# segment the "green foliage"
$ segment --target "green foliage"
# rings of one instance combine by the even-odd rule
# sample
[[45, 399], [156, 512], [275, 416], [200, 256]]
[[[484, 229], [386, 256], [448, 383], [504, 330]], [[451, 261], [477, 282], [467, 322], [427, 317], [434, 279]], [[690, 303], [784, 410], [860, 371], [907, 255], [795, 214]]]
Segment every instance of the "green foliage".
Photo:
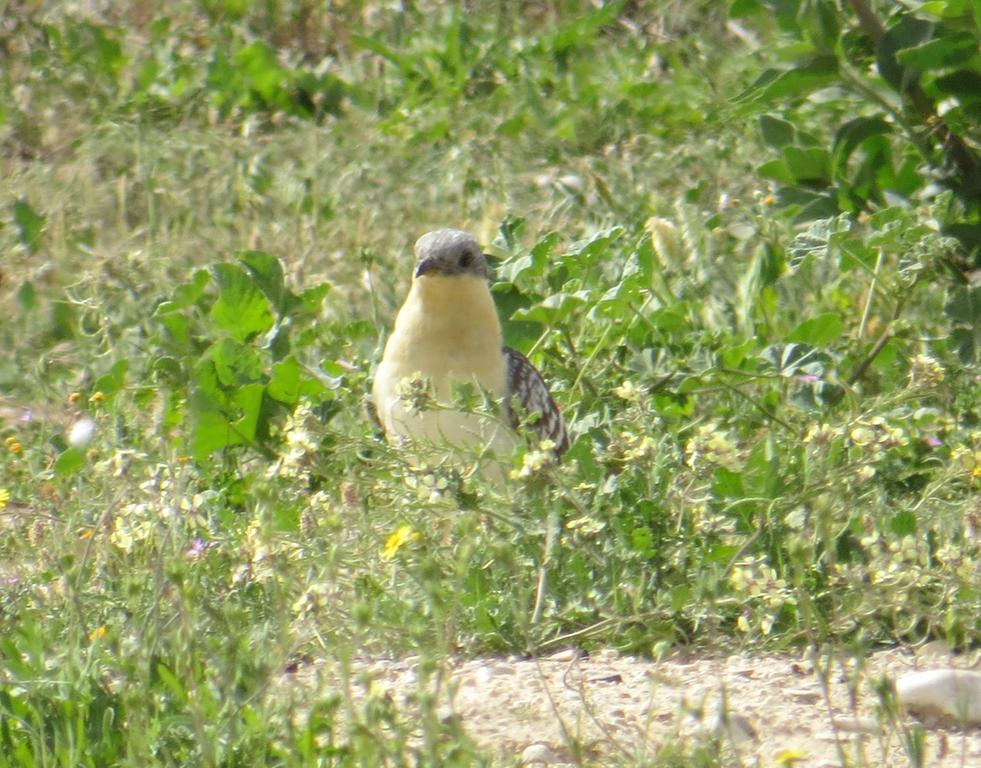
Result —
[[[915, 205], [935, 199], [938, 186], [952, 189], [956, 204], [949, 206], [939, 223], [943, 231], [960, 241], [961, 258], [981, 264], [981, 163], [977, 83], [981, 83], [981, 23], [976, 5], [958, 1], [920, 4], [916, 9], [898, 8], [886, 18], [879, 18], [864, 0], [848, 3], [842, 8], [826, 0], [733, 2], [731, 16], [755, 18], [772, 12], [789, 41], [775, 55], [794, 60], [793, 66], [766, 70], [740, 97], [743, 114], [759, 113], [761, 136], [780, 156], [760, 166], [760, 174], [782, 186], [776, 198], [802, 222], [835, 214], [876, 210], [899, 200]], [[802, 130], [817, 110], [842, 116], [832, 136]], [[793, 104], [794, 121], [763, 112], [774, 105]]]
[[[0, 118], [5, 186], [0, 192], [0, 346], [0, 765], [473, 764], [485, 759], [454, 722], [440, 720], [432, 694], [446, 660], [464, 654], [547, 651], [571, 643], [649, 654], [678, 644], [750, 652], [808, 645], [856, 649], [939, 638], [965, 649], [981, 638], [977, 557], [979, 293], [967, 274], [979, 215], [974, 188], [950, 148], [976, 153], [977, 4], [950, 1], [891, 8], [877, 40], [843, 4], [820, 2], [477, 4], [467, 12], [445, 5], [224, 1], [153, 8], [125, 4], [99, 15], [31, 6], [3, 23]], [[407, 288], [412, 240], [427, 229], [450, 225], [473, 230], [495, 259], [494, 293], [508, 342], [534, 359], [571, 424], [572, 446], [559, 466], [537, 445], [521, 445], [494, 480], [473, 471], [479, 456], [388, 445], [361, 409], [386, 330]], [[419, 696], [396, 702], [372, 683], [364, 658], [417, 655]], [[722, 764], [725, 756], [715, 744], [663, 747], [658, 765]], [[460, 388], [460, 408], [498, 413], [475, 388]]]
[[19, 230], [19, 239], [22, 244], [32, 251], [36, 249], [45, 221], [45, 217], [39, 214], [25, 201], [20, 200], [13, 204], [13, 216]]
[[160, 341], [162, 353], [151, 364], [168, 377], [174, 400], [170, 406], [175, 414], [186, 413], [192, 422], [191, 452], [198, 461], [207, 462], [212, 452], [239, 445], [262, 448], [271, 428], [271, 420], [294, 409], [302, 398], [318, 407], [334, 396], [322, 377], [306, 369], [292, 353], [293, 336], [314, 322], [330, 286], [326, 283], [295, 294], [285, 284], [282, 263], [260, 250], [239, 253], [239, 263], [216, 263], [209, 271], [199, 270], [189, 283], [177, 286], [171, 300], [160, 303], [155, 312], [165, 332]]

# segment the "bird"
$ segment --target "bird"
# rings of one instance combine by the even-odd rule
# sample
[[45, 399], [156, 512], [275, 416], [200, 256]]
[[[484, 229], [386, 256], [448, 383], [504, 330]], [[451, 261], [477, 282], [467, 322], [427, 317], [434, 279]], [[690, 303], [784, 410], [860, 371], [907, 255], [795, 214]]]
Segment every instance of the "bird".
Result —
[[[375, 411], [390, 443], [422, 442], [490, 452], [498, 461], [509, 458], [517, 442], [517, 430], [523, 424], [556, 459], [570, 447], [566, 425], [542, 375], [523, 353], [504, 345], [501, 326], [489, 286], [489, 272], [486, 258], [474, 237], [458, 229], [441, 229], [423, 234], [414, 245], [415, 264], [410, 290], [397, 315], [373, 381], [372, 392]], [[475, 384], [501, 405], [503, 419], [480, 413], [465, 413], [453, 408], [453, 389], [462, 384]], [[411, 400], [412, 389], [421, 394], [428, 386], [434, 407], [415, 408]]]

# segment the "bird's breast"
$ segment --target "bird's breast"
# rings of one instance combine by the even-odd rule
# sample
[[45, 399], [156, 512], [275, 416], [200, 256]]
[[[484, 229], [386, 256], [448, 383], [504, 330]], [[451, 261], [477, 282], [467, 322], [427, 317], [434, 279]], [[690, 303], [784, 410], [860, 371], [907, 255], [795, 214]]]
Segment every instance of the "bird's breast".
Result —
[[475, 383], [496, 399], [506, 396], [506, 360], [503, 353], [500, 324], [486, 282], [457, 278], [452, 283], [428, 280], [415, 283], [397, 318], [374, 381], [374, 396], [381, 420], [388, 434], [459, 445], [491, 444], [500, 455], [507, 455], [513, 447], [513, 438], [500, 420], [488, 416], [442, 409], [412, 412], [403, 401], [400, 383], [409, 377], [419, 374], [432, 382], [437, 400], [444, 406], [454, 404], [454, 384]]
[[389, 363], [404, 376], [419, 372], [434, 382], [440, 399], [450, 397], [447, 388], [450, 380], [475, 381], [496, 397], [504, 397], [506, 390], [506, 362], [503, 356], [500, 323], [485, 281], [456, 279], [450, 287], [434, 281], [415, 284], [397, 318], [393, 332], [386, 346], [383, 362]]

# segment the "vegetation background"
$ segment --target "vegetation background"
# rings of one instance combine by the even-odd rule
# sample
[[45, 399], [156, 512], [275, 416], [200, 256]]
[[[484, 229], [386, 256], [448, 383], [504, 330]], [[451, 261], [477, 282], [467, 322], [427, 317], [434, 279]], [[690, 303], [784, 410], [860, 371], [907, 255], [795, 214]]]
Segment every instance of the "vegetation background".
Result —
[[[962, 651], [981, 639], [979, 393], [981, 201], [981, 5], [974, 0], [887, 3], [823, 0], [445, 3], [305, 0], [72, 3], [0, 2], [0, 438], [0, 765], [229, 765], [472, 764], [485, 758], [424, 699], [409, 713], [381, 695], [355, 701], [349, 679], [328, 701], [272, 684], [307, 659], [419, 654], [433, 674], [452, 654], [538, 653], [575, 644], [657, 656], [680, 646], [743, 652], [809, 647], [854, 653], [939, 639]], [[414, 238], [439, 225], [472, 230], [498, 260], [495, 290], [508, 340], [542, 367], [571, 425], [574, 446], [557, 468], [533, 444], [513, 456], [513, 481], [495, 486], [468, 472], [466, 459], [413, 467], [377, 437], [361, 409], [373, 362], [408, 282]], [[487, 409], [478, 392], [460, 392], [460, 407]], [[724, 764], [725, 754], [699, 752], [700, 764]]]

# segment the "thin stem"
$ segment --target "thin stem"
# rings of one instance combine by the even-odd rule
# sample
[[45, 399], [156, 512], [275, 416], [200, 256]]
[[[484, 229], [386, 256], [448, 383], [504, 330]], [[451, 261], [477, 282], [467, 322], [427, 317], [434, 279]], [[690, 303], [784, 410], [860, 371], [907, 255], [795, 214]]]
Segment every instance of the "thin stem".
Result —
[[878, 282], [878, 278], [883, 260], [883, 251], [879, 249], [875, 266], [873, 271], [873, 275], [860, 324], [858, 335], [859, 340], [864, 337], [867, 323], [871, 313], [871, 309], [873, 305]]

